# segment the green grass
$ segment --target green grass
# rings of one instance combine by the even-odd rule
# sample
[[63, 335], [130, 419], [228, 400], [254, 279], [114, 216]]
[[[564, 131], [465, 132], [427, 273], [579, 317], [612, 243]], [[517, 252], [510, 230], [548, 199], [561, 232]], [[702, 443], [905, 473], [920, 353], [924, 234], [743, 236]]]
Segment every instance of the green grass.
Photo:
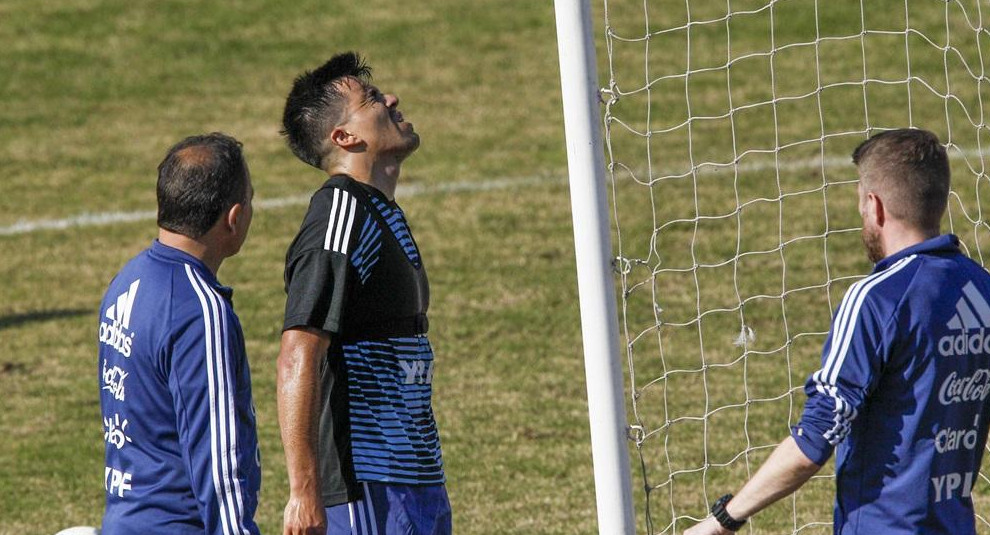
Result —
[[[559, 179], [489, 191], [441, 193], [434, 186], [499, 178], [564, 177], [566, 165], [551, 2], [434, 0], [406, 5], [372, 0], [357, 4], [240, 0], [221, 4], [179, 0], [139, 3], [111, 0], [10, 1], [0, 5], [0, 225], [102, 212], [154, 210], [155, 168], [170, 144], [189, 134], [220, 129], [244, 141], [258, 200], [308, 194], [323, 178], [294, 159], [277, 135], [283, 100], [293, 77], [339, 51], [356, 48], [369, 58], [381, 88], [399, 94], [404, 114], [423, 136], [423, 146], [403, 169], [403, 182], [427, 187], [427, 193], [402, 199], [432, 277], [431, 337], [438, 357], [434, 396], [458, 533], [595, 533], [596, 519], [568, 193]], [[845, 159], [868, 129], [908, 125], [929, 128], [953, 143], [955, 192], [947, 222], [979, 260], [987, 253], [990, 182], [984, 172], [987, 137], [983, 109], [990, 84], [973, 81], [964, 64], [979, 76], [990, 54], [990, 35], [966, 29], [978, 23], [976, 2], [911, 2], [909, 36], [871, 33], [860, 39], [859, 2], [798, 0], [730, 2], [734, 15], [725, 21], [726, 3], [649, 2], [649, 43], [641, 0], [608, 1], [615, 70], [606, 61], [603, 5], [595, 3], [602, 85], [613, 75], [619, 97], [609, 108], [617, 254], [630, 261], [619, 286], [629, 419], [650, 435], [631, 451], [639, 533], [680, 533], [718, 494], [737, 488], [799, 415], [804, 397], [796, 390], [815, 367], [831, 312], [854, 277], [869, 270], [855, 231], [857, 224], [852, 166], [791, 165], [817, 157]], [[100, 297], [111, 276], [156, 235], [151, 221], [0, 237], [0, 533], [54, 532], [69, 525], [98, 524], [102, 513], [102, 431], [98, 407], [95, 329]], [[284, 296], [281, 278], [284, 255], [305, 208], [259, 209], [247, 245], [219, 271], [222, 282], [234, 286], [252, 368], [265, 471], [258, 520], [265, 533], [279, 533], [287, 486], [275, 409], [274, 368]], [[753, 520], [754, 533], [780, 533], [830, 519], [832, 480], [823, 478]], [[865, 27], [896, 32], [905, 28], [904, 1], [869, 2]], [[745, 350], [732, 344], [743, 322], [757, 333]], [[800, 533], [830, 532], [818, 524]]]

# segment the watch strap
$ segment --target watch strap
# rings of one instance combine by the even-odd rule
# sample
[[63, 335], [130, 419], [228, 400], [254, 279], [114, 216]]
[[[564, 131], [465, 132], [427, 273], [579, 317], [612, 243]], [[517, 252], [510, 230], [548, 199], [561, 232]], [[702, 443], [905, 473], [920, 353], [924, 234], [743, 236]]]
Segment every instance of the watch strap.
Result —
[[729, 515], [725, 507], [728, 502], [733, 498], [733, 494], [726, 494], [715, 501], [711, 508], [711, 513], [723, 528], [734, 532], [739, 530], [746, 522], [746, 520], [738, 520]]

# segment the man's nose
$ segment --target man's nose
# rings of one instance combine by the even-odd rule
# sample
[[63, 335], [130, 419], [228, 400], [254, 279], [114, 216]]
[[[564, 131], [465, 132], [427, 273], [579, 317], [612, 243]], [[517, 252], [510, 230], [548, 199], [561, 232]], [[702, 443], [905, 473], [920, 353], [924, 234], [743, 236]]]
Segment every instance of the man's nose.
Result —
[[384, 95], [385, 101], [387, 107], [395, 107], [399, 104], [399, 100], [397, 96], [393, 94], [388, 94]]

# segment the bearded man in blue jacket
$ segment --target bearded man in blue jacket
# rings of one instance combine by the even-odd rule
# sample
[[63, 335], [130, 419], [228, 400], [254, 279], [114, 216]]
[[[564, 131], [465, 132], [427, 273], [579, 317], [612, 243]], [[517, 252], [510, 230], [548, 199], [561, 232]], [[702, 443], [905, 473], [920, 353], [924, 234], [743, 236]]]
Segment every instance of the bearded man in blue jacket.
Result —
[[955, 235], [940, 235], [940, 221], [947, 207], [950, 177], [947, 153], [934, 134], [913, 128], [883, 132], [862, 143], [852, 155], [860, 177], [858, 191], [863, 240], [870, 259], [877, 264], [872, 273], [850, 287], [834, 316], [823, 350], [821, 369], [812, 374], [804, 388], [808, 397], [801, 420], [750, 481], [734, 497], [728, 493], [713, 504], [712, 515], [685, 535], [726, 534], [739, 530], [749, 517], [800, 487], [835, 453], [836, 481], [834, 532], [841, 535], [976, 534], [971, 491], [977, 480], [988, 432], [990, 371], [990, 274], [962, 253]]

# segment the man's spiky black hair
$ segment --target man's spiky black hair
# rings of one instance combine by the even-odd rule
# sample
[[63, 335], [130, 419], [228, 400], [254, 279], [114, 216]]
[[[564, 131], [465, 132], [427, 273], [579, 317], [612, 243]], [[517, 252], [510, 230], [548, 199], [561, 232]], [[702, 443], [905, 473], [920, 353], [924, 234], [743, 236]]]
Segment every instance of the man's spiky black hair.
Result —
[[340, 81], [347, 77], [354, 77], [364, 82], [371, 79], [371, 69], [356, 52], [345, 52], [334, 56], [322, 66], [313, 71], [308, 71], [297, 77], [287, 98], [283, 116], [283, 127], [281, 134], [285, 136], [288, 144], [293, 153], [303, 161], [317, 168], [322, 168], [322, 161], [328, 150], [326, 138], [332, 127], [338, 124], [343, 114], [345, 101], [340, 91]]

